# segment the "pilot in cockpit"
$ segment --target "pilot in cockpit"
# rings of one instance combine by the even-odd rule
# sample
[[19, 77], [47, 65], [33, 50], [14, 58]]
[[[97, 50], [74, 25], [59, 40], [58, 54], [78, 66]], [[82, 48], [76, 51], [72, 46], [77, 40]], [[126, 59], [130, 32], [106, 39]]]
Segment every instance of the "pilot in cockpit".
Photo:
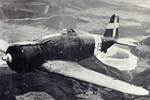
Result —
[[76, 36], [77, 34], [75, 30], [73, 29], [63, 29], [61, 33], [62, 33], [62, 35], [72, 36]]

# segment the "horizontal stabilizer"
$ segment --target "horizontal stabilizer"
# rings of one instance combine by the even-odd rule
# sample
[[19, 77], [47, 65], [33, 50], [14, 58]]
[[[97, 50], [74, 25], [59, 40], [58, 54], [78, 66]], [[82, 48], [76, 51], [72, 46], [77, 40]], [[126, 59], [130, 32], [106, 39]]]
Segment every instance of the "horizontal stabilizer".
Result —
[[83, 67], [77, 63], [64, 61], [48, 61], [48, 62], [42, 65], [42, 67], [43, 67], [49, 71], [50, 72], [51, 72], [63, 75], [69, 77], [73, 78], [87, 82], [97, 85], [105, 87], [119, 91], [130, 94], [139, 95], [148, 95], [149, 93], [150, 92], [145, 89], [141, 87], [136, 86], [122, 81], [100, 73], [96, 72], [92, 70], [87, 69], [84, 67]]
[[139, 44], [139, 42], [133, 39], [127, 38], [120, 38], [116, 40], [115, 43], [128, 46], [135, 47]]

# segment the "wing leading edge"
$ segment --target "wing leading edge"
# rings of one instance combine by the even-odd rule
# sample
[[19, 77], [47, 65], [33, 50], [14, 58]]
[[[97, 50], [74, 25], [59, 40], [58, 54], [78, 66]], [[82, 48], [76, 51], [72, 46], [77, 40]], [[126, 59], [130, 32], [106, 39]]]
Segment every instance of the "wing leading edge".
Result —
[[84, 67], [83, 67], [77, 63], [73, 62], [63, 61], [49, 61], [45, 63], [41, 66], [43, 67], [49, 71], [50, 72], [51, 72], [63, 75], [69, 77], [73, 78], [87, 82], [100, 86], [106, 87], [109, 88], [126, 93], [136, 95], [148, 95], [149, 93], [149, 91], [141, 87], [136, 86], [122, 81], [105, 75], [94, 71], [92, 70], [87, 69]]

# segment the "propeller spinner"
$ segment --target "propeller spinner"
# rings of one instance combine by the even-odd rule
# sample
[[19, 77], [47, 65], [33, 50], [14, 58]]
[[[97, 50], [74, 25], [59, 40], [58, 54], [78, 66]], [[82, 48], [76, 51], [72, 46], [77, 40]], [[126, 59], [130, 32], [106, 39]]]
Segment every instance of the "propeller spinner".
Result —
[[11, 63], [12, 62], [12, 58], [11, 54], [7, 53], [9, 54], [7, 54], [1, 58], [3, 59], [1, 60]]

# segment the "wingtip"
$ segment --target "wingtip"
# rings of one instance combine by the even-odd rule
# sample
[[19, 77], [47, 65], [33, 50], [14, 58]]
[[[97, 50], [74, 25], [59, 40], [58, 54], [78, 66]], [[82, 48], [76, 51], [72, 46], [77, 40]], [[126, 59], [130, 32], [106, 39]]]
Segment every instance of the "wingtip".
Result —
[[132, 95], [132, 93], [136, 95], [143, 96], [149, 95], [149, 91], [146, 89], [142, 87], [135, 87], [131, 90], [130, 91]]
[[143, 88], [143, 89], [144, 90], [140, 91], [140, 95], [146, 96], [144, 95], [149, 95], [149, 91], [148, 90]]
[[145, 95], [149, 95], [149, 91], [147, 90], [146, 89]]

